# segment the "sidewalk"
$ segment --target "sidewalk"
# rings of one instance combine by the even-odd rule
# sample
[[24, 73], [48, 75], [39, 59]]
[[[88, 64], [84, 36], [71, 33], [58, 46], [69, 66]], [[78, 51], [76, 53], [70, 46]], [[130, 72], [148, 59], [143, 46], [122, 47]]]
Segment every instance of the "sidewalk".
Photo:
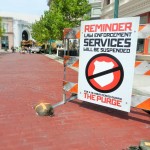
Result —
[[[62, 100], [62, 96], [63, 64], [53, 60], [53, 59], [40, 54], [26, 54], [12, 53], [8, 55], [2, 55], [0, 58], [0, 66], [1, 70], [0, 79], [0, 101], [1, 105], [0, 114], [0, 150], [126, 150], [129, 146], [138, 145], [141, 140], [150, 140], [150, 115], [139, 109], [131, 108], [131, 112], [127, 113], [120, 111], [96, 105], [78, 100], [76, 100], [67, 103], [59, 107], [55, 108], [55, 117], [43, 117], [37, 116], [33, 108], [32, 107], [41, 102], [46, 102], [54, 104]], [[76, 80], [78, 75], [76, 71], [69, 69], [69, 73], [71, 74], [70, 79]], [[57, 59], [61, 62], [62, 62], [62, 59]]]
[[51, 54], [43, 54], [47, 57], [53, 59], [62, 64], [63, 64], [63, 58], [58, 56], [54, 54], [49, 55]]
[[[51, 55], [47, 54], [45, 56], [54, 60], [62, 64], [63, 64], [63, 60], [65, 60], [63, 58], [58, 56], [54, 54]], [[72, 69], [78, 72], [78, 68], [73, 67], [69, 67]], [[77, 55], [77, 57], [78, 57], [78, 56]]]
[[9, 50], [5, 51], [4, 49], [0, 49], [0, 54], [3, 53], [9, 53], [13, 51]]

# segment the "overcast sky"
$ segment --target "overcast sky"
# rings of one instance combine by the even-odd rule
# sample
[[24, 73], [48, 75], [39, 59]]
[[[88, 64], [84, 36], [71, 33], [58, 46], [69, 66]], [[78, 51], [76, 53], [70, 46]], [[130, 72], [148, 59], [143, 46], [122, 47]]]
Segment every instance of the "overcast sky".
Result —
[[45, 10], [48, 10], [47, 1], [48, 0], [1, 0], [0, 5], [0, 12], [9, 12], [21, 14], [26, 14], [28, 18], [29, 17], [32, 15], [33, 16], [39, 16], [39, 17], [43, 14]]

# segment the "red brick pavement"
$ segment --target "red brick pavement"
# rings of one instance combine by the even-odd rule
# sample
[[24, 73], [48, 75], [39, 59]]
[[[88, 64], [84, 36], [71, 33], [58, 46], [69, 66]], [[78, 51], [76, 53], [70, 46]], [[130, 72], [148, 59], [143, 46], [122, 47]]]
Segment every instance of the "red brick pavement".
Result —
[[[150, 140], [150, 116], [141, 110], [136, 109], [132, 109], [130, 113], [127, 113], [88, 103], [77, 100], [68, 103], [55, 109], [55, 117], [40, 117], [36, 115], [34, 109], [31, 108], [40, 102], [45, 102], [56, 103], [62, 99], [62, 89], [63, 69], [63, 65], [53, 60], [42, 55], [34, 54], [16, 54], [10, 54], [0, 55], [0, 129], [0, 150], [124, 150], [131, 145], [138, 145], [140, 140], [145, 139]], [[69, 68], [70, 79], [76, 81], [77, 79], [77, 73]]]

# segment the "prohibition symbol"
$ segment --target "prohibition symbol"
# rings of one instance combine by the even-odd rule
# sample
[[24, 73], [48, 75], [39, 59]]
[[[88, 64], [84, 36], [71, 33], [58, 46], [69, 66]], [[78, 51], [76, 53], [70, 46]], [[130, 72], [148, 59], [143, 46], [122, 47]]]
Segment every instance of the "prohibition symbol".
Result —
[[106, 93], [112, 92], [119, 88], [122, 83], [124, 77], [124, 73], [122, 65], [119, 60], [115, 57], [109, 54], [103, 53], [96, 55], [89, 60], [87, 64], [85, 72], [86, 76], [86, 78], [90, 86], [94, 89], [99, 92]]

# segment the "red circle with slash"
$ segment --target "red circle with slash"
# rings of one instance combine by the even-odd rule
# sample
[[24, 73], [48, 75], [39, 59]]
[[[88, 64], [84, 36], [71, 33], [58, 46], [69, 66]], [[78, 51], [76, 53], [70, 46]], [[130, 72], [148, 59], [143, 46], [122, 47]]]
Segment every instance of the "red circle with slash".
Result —
[[[109, 54], [103, 53], [96, 55], [89, 60], [87, 64], [85, 72], [86, 76], [86, 78], [90, 86], [94, 89], [99, 92], [106, 93], [112, 92], [119, 88], [122, 83], [124, 76], [124, 71], [122, 65], [119, 60], [115, 57]], [[114, 65], [113, 66], [112, 68], [101, 71], [95, 74], [93, 74], [93, 73], [95, 69], [95, 61], [102, 62], [110, 63]], [[104, 86], [101, 86], [97, 81], [96, 83], [96, 78], [101, 77], [105, 80], [105, 75], [111, 75], [109, 74], [113, 75], [113, 81], [108, 84]], [[106, 79], [107, 81], [107, 78]]]

